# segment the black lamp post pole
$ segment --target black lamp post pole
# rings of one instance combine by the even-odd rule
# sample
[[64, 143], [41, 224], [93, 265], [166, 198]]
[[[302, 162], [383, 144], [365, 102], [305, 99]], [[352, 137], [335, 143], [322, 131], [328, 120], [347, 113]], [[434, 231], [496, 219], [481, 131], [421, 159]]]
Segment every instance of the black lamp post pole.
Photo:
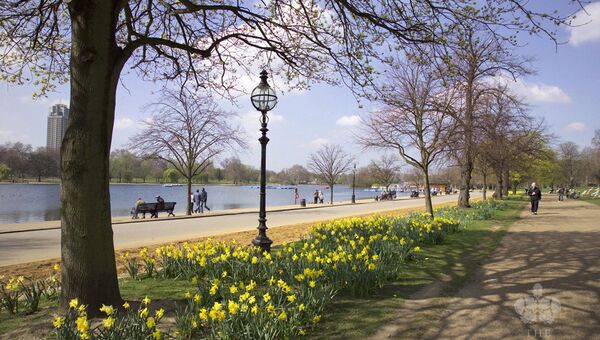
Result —
[[266, 135], [268, 130], [267, 127], [268, 119], [266, 111], [261, 111], [262, 115], [261, 120], [261, 129], [262, 135], [259, 139], [261, 146], [261, 162], [260, 185], [260, 192], [259, 223], [258, 229], [260, 234], [251, 242], [256, 246], [260, 247], [263, 251], [270, 252], [271, 245], [273, 241], [269, 239], [266, 233], [267, 228], [266, 223], [266, 151], [266, 147], [269, 139]]
[[356, 168], [356, 164], [354, 164], [353, 174], [352, 191], [352, 196], [351, 201], [352, 203], [356, 203], [355, 196], [355, 180]]

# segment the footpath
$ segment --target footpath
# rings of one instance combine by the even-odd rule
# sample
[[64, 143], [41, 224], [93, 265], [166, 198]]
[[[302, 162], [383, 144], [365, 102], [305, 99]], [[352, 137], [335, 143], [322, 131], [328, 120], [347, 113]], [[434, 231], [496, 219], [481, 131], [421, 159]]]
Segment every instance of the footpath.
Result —
[[[171, 218], [147, 219], [143, 222], [125, 223], [113, 223], [113, 230], [115, 250], [120, 250], [207, 237], [213, 237], [233, 233], [249, 231], [256, 233], [257, 221], [257, 212], [250, 212], [236, 213], [230, 212], [221, 214], [217, 213], [206, 214], [202, 216], [198, 215], [187, 218]], [[419, 208], [424, 206], [424, 199], [403, 199], [355, 204], [323, 205], [300, 208], [296, 207], [288, 209], [284, 207], [277, 211], [270, 211], [267, 215], [267, 224], [269, 228], [279, 227], [300, 224], [309, 224], [338, 218], [410, 208]], [[0, 233], [0, 267], [23, 264], [30, 262], [60, 258], [60, 228], [51, 226], [49, 221], [47, 228], [41, 229]], [[433, 198], [434, 204], [447, 204], [456, 202], [457, 195], [444, 195]], [[473, 193], [474, 198], [480, 197], [480, 193]]]
[[[417, 334], [420, 339], [600, 339], [600, 206], [573, 199], [561, 203], [550, 198], [541, 202], [538, 216], [533, 216], [527, 211], [523, 212], [520, 220], [513, 225], [500, 244], [483, 265], [479, 273], [452, 297], [427, 296], [410, 298], [398, 312], [398, 319], [380, 329], [371, 339], [404, 339], [403, 334]], [[428, 320], [426, 328], [415, 330], [414, 323], [424, 318]]]

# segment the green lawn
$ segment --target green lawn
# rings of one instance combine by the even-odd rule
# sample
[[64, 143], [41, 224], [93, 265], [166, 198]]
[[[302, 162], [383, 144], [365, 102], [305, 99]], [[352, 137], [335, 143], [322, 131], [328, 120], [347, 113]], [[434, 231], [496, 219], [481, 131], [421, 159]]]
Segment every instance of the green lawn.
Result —
[[[438, 280], [443, 273], [448, 276], [449, 282], [443, 286], [440, 296], [450, 296], [457, 292], [476, 271], [484, 260], [496, 247], [510, 225], [517, 221], [520, 212], [524, 206], [522, 202], [508, 201], [508, 208], [498, 212], [492, 220], [473, 222], [466, 231], [448, 236], [444, 244], [424, 247], [422, 261], [408, 263], [401, 277], [395, 282], [384, 287], [375, 295], [362, 299], [343, 297], [336, 298], [321, 323], [313, 334], [315, 339], [362, 339], [375, 333], [379, 328], [397, 317], [396, 311], [410, 296], [426, 286]], [[404, 338], [418, 337], [419, 330], [427, 326], [428, 319], [418, 319], [413, 328], [415, 335], [405, 334]], [[445, 309], [444, 299], [440, 299], [439, 304], [435, 308], [440, 312]], [[435, 309], [427, 312], [437, 313]]]
[[598, 205], [600, 205], [600, 198], [586, 197], [581, 197], [580, 199], [584, 201]]

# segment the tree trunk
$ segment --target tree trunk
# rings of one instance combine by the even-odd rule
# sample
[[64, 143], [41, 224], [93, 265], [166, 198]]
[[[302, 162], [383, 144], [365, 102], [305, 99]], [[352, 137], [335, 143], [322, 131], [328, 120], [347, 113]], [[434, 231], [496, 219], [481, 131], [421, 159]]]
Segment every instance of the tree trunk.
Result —
[[508, 194], [510, 186], [510, 179], [509, 168], [508, 164], [505, 164], [503, 171], [503, 192], [504, 196], [508, 196]]
[[463, 159], [461, 162], [461, 172], [460, 191], [458, 201], [458, 206], [461, 208], [466, 208], [470, 206], [469, 202], [470, 198], [469, 192], [473, 168], [473, 157], [472, 153], [473, 143], [473, 117], [474, 105], [473, 101], [474, 81], [474, 75], [472, 70], [470, 70], [467, 82], [466, 95], [466, 105], [464, 119], [462, 123], [464, 131], [463, 132], [464, 136]]
[[487, 200], [487, 173], [485, 172], [482, 173], [483, 179], [483, 200]]
[[496, 171], [496, 187], [493, 196], [495, 199], [502, 200], [503, 198], [503, 184], [502, 173], [498, 171]]
[[465, 160], [465, 164], [461, 165], [461, 177], [459, 189], [460, 189], [459, 194], [458, 203], [458, 207], [465, 208], [469, 207], [470, 193], [469, 194], [471, 176], [473, 165], [472, 161]]
[[190, 175], [187, 179], [187, 196], [186, 201], [187, 199], [187, 204], [186, 215], [191, 215], [192, 213], [193, 207], [193, 203], [191, 199], [192, 191], [192, 178]]
[[426, 210], [430, 215], [433, 219], [434, 216], [432, 202], [430, 188], [428, 169], [427, 168], [423, 170], [424, 174], [424, 188], [425, 200]]
[[330, 187], [330, 203], [332, 206], [333, 202], [333, 190], [334, 184], [331, 184]]
[[66, 131], [61, 148], [61, 242], [62, 273], [61, 308], [67, 308], [71, 299], [78, 298], [80, 303], [87, 305], [90, 316], [99, 314], [98, 308], [103, 304], [118, 306], [122, 303], [117, 278], [111, 220], [109, 185], [109, 157], [114, 119], [115, 97], [118, 80], [123, 63], [120, 58], [119, 50], [115, 43], [115, 19], [117, 11], [113, 1], [98, 0], [93, 3], [73, 1], [70, 7], [72, 30], [70, 97], [70, 112]]

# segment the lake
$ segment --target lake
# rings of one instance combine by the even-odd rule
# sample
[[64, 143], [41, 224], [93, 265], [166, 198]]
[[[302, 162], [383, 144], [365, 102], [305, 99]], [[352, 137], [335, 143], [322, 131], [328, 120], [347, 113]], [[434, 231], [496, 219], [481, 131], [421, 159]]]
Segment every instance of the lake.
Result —
[[[59, 184], [0, 184], [0, 223], [19, 223], [37, 221], [60, 220]], [[187, 195], [185, 186], [173, 187], [165, 187], [159, 184], [110, 184], [111, 216], [128, 216], [131, 209], [138, 197], [142, 197], [147, 202], [154, 202], [157, 195], [161, 196], [167, 201], [177, 201], [175, 214], [184, 214], [186, 207], [185, 200]], [[244, 208], [259, 208], [259, 189], [255, 187], [226, 185], [194, 185], [192, 190], [206, 188], [208, 195], [208, 207], [213, 210], [222, 210]], [[277, 206], [294, 204], [294, 189], [267, 189], [267, 206]], [[325, 186], [307, 185], [298, 185], [300, 198], [306, 198], [307, 202], [311, 202], [313, 193], [316, 189], [323, 190], [325, 197], [325, 202], [329, 202], [329, 190]], [[334, 188], [334, 201], [349, 201], [352, 194], [352, 187], [337, 184]], [[375, 193], [368, 189], [356, 188], [356, 199], [374, 197]]]

